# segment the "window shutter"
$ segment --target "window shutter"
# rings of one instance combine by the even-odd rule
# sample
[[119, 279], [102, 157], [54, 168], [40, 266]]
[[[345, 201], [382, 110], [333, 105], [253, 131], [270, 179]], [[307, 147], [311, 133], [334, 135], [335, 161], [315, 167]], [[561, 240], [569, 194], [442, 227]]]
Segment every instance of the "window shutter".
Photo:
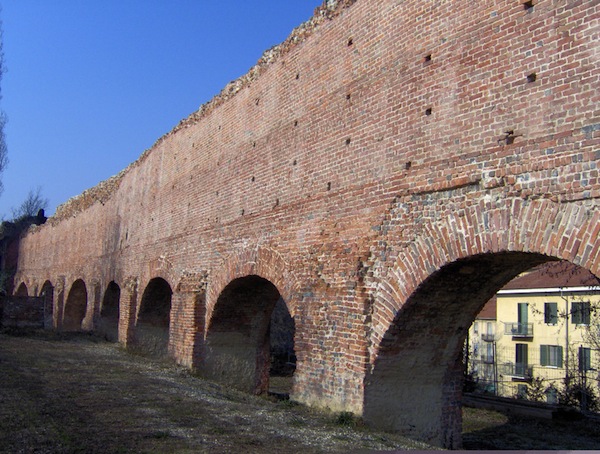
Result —
[[561, 346], [557, 346], [557, 367], [562, 368], [563, 366], [563, 347]]
[[547, 366], [548, 364], [548, 346], [546, 345], [541, 345], [540, 348], [540, 362], [542, 366]]
[[573, 324], [581, 324], [581, 304], [579, 303], [572, 303], [571, 310], [571, 316], [572, 314], [571, 320]]

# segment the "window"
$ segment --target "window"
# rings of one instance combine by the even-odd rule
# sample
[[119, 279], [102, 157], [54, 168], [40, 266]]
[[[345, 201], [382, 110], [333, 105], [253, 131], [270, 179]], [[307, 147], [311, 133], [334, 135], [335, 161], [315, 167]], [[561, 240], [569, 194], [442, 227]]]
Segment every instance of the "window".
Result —
[[573, 324], [584, 325], [589, 325], [590, 321], [590, 302], [573, 302], [571, 308], [571, 320]]
[[478, 334], [479, 330], [479, 324], [476, 320], [473, 325], [473, 329], [475, 334]]
[[546, 366], [562, 368], [563, 360], [563, 346], [547, 345], [540, 345], [540, 362], [542, 366]]
[[528, 321], [528, 303], [518, 303], [518, 321], [519, 325], [527, 325]]
[[494, 334], [494, 324], [491, 322], [487, 322], [486, 325], [486, 334], [489, 336], [493, 336]]
[[528, 354], [528, 344], [515, 344], [515, 370], [514, 375], [519, 376], [527, 376]]
[[523, 384], [519, 384], [517, 387], [517, 393], [516, 397], [520, 399], [525, 399], [527, 396], [527, 385]]
[[556, 325], [558, 320], [558, 310], [557, 303], [547, 302], [544, 305], [544, 323], [552, 325]]
[[579, 349], [579, 371], [583, 372], [591, 369], [591, 348], [581, 347]]

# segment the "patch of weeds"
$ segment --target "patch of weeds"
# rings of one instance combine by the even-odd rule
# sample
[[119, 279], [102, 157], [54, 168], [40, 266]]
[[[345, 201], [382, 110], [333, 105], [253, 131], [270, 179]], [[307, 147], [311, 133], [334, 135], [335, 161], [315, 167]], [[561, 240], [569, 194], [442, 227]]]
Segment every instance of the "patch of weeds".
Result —
[[216, 435], [227, 435], [231, 433], [232, 432], [229, 428], [222, 426], [216, 426], [210, 428], [205, 431], [209, 434]]
[[168, 431], [156, 431], [147, 435], [146, 438], [158, 439], [162, 439], [171, 438], [172, 436], [170, 432]]
[[286, 400], [279, 400], [277, 401], [280, 406], [284, 408], [294, 408], [299, 406], [301, 404], [296, 401], [288, 399], [284, 399]]
[[306, 426], [306, 422], [305, 420], [295, 416], [293, 416], [288, 423], [289, 426], [296, 427], [301, 427]]
[[347, 427], [352, 427], [356, 425], [356, 421], [355, 417], [353, 413], [348, 411], [343, 411], [339, 413], [335, 419], [335, 424]]

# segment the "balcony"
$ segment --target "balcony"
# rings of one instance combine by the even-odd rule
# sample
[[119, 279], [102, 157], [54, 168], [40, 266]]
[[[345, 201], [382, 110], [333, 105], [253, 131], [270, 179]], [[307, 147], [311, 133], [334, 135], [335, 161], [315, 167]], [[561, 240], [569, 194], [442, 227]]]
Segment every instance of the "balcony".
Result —
[[489, 342], [493, 342], [495, 339], [495, 334], [486, 333], [482, 333], [481, 335], [481, 339], [484, 341]]
[[505, 363], [500, 366], [500, 370], [501, 374], [507, 376], [511, 376], [515, 378], [526, 379], [532, 378], [533, 374], [533, 367], [527, 364], [519, 363]]
[[505, 335], [510, 335], [514, 337], [533, 337], [533, 323], [505, 323]]

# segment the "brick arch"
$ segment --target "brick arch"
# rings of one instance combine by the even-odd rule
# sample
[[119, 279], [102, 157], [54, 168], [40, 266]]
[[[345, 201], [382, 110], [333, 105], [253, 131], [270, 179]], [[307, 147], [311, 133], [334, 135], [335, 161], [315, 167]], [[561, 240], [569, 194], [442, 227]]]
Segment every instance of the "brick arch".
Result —
[[40, 289], [38, 296], [42, 298], [42, 302], [44, 305], [44, 328], [51, 328], [56, 325], [54, 325], [54, 313], [55, 309], [54, 300], [54, 293], [55, 287], [51, 280], [47, 279], [43, 283]]
[[69, 287], [69, 289], [64, 306], [62, 326], [64, 330], [73, 331], [78, 331], [83, 329], [83, 325], [88, 309], [90, 294], [87, 285], [82, 277], [74, 280]]
[[297, 302], [297, 295], [299, 284], [291, 269], [280, 254], [271, 248], [259, 246], [255, 248], [246, 248], [234, 254], [230, 255], [216, 271], [211, 273], [208, 283], [206, 303], [206, 326], [208, 326], [216, 303], [222, 291], [228, 284], [236, 279], [253, 275], [259, 276], [271, 282], [277, 289], [287, 305], [290, 315], [294, 318]]
[[[263, 248], [256, 248], [228, 258], [215, 280], [210, 280], [205, 332], [204, 354], [201, 363], [202, 374], [206, 377], [251, 393], [260, 394], [269, 391], [269, 371], [271, 367], [272, 326], [285, 319], [294, 325], [294, 304], [289, 304], [294, 299], [297, 284], [296, 280], [292, 278], [282, 257], [271, 249]], [[293, 334], [288, 333], [289, 326], [282, 325], [280, 334], [282, 338], [286, 337], [293, 344]], [[274, 312], [279, 315], [275, 322], [273, 316]]]
[[137, 315], [135, 319], [135, 332], [133, 344], [134, 348], [152, 356], [160, 357], [167, 356], [170, 340], [171, 314], [173, 306], [172, 295], [173, 297], [173, 285], [166, 279], [159, 276], [155, 276], [147, 282], [142, 291], [137, 309]]
[[[507, 202], [511, 209], [495, 209], [483, 211], [474, 206], [428, 224], [397, 254], [398, 258], [377, 282], [371, 335], [370, 368], [366, 375], [363, 413], [366, 421], [391, 430], [398, 430], [447, 448], [461, 447], [462, 349], [468, 328], [483, 305], [505, 284], [521, 272], [545, 261], [565, 259], [584, 266], [594, 273], [598, 272], [598, 247], [597, 240], [599, 214], [582, 204], [562, 205], [543, 200], [529, 203]], [[415, 405], [414, 395], [420, 395], [419, 405]]]
[[[600, 232], [600, 212], [591, 206], [576, 203], [564, 205], [547, 200], [540, 200], [527, 203], [519, 199], [507, 201], [505, 206], [485, 211], [478, 205], [467, 207], [462, 211], [424, 225], [421, 232], [399, 251], [394, 263], [375, 262], [374, 268], [384, 270], [380, 275], [375, 274], [373, 280], [368, 284], [374, 291], [370, 359], [374, 359], [383, 336], [404, 303], [429, 276], [446, 265], [462, 259], [483, 254], [505, 252], [527, 252], [570, 261], [589, 270], [596, 275], [600, 275], [600, 244], [596, 240]], [[393, 241], [402, 242], [402, 232], [398, 235], [392, 231], [388, 235]]]

